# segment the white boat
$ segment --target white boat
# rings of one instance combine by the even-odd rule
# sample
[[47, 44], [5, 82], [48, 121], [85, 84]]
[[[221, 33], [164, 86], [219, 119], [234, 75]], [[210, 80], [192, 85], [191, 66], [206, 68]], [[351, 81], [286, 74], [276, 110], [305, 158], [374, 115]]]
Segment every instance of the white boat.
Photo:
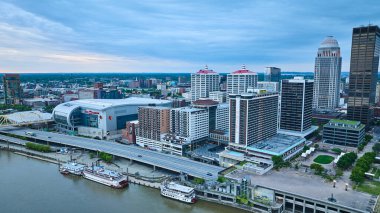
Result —
[[128, 186], [128, 180], [126, 176], [119, 173], [115, 171], [104, 169], [103, 167], [97, 166], [90, 166], [92, 167], [87, 167], [83, 172], [83, 177], [90, 180], [109, 186], [115, 188], [123, 188], [127, 186]]
[[59, 169], [60, 173], [67, 175], [67, 174], [82, 175], [82, 173], [86, 167], [86, 165], [75, 163], [77, 162], [70, 162], [60, 165]]
[[195, 192], [194, 188], [189, 187], [178, 184], [174, 182], [168, 182], [164, 181], [160, 187], [162, 197], [163, 196], [177, 200], [187, 203], [195, 203], [196, 201]]

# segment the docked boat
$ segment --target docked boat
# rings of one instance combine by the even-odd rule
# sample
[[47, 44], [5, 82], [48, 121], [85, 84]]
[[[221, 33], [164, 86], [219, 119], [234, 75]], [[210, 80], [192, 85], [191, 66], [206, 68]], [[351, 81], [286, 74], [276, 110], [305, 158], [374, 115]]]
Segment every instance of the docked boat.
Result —
[[83, 177], [90, 180], [109, 186], [115, 188], [123, 188], [127, 186], [128, 186], [128, 180], [126, 176], [122, 174], [115, 171], [104, 169], [104, 168], [100, 166], [96, 166], [92, 165], [94, 166], [88, 167], [83, 171]]
[[75, 163], [77, 162], [70, 162], [60, 165], [59, 169], [60, 173], [65, 174], [63, 175], [71, 174], [78, 175], [82, 175], [82, 173], [86, 167], [86, 165]]
[[196, 201], [195, 192], [194, 188], [185, 186], [179, 184], [174, 182], [169, 182], [165, 181], [160, 185], [161, 195], [163, 196], [177, 200], [187, 203], [195, 203]]

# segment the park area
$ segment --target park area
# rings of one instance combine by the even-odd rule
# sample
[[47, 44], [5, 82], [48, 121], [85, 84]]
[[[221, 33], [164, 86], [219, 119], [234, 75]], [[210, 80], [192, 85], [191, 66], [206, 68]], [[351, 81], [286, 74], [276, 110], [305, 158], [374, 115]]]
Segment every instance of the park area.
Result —
[[334, 157], [327, 155], [319, 155], [313, 160], [315, 163], [324, 164], [330, 164], [334, 159]]

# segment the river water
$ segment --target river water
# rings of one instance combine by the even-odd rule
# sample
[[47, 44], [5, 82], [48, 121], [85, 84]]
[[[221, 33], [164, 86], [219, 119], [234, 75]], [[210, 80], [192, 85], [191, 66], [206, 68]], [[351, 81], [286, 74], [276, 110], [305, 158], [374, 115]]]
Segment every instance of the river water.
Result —
[[25, 157], [6, 151], [0, 151], [0, 213], [66, 213], [77, 212], [86, 213], [101, 213], [105, 212], [114, 213], [174, 213], [178, 212], [185, 213], [227, 213], [240, 212], [240, 210], [225, 206], [203, 201], [199, 201], [195, 204], [191, 205], [168, 199], [160, 196], [159, 190], [131, 184], [126, 189], [118, 190], [78, 177], [70, 176], [64, 176], [59, 173], [57, 165], [38, 160]]

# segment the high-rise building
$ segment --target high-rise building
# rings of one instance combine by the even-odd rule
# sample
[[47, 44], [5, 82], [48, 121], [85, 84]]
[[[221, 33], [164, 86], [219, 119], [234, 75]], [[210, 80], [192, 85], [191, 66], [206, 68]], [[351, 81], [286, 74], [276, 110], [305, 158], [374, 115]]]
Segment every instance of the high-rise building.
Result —
[[321, 44], [318, 50], [317, 55], [315, 59], [314, 82], [313, 103], [313, 109], [320, 111], [331, 111], [338, 107], [340, 96], [339, 90], [340, 84], [341, 66], [342, 62], [342, 58], [340, 54], [340, 48], [338, 43], [336, 39], [332, 36], [328, 36]]
[[278, 98], [278, 93], [256, 92], [251, 92], [249, 93], [243, 93], [239, 95], [235, 95], [233, 94], [229, 96], [230, 110], [229, 116], [230, 116], [229, 122], [230, 140], [230, 146], [245, 147], [276, 135], [277, 131]]
[[375, 103], [376, 84], [377, 80], [379, 63], [380, 45], [380, 27], [370, 25], [368, 26], [358, 27], [353, 29], [350, 68], [349, 83], [349, 93], [347, 113], [347, 119], [350, 120], [360, 121], [367, 126], [373, 120], [373, 107]]
[[266, 67], [264, 78], [264, 81], [275, 82], [281, 83], [281, 69], [276, 67]]
[[230, 74], [227, 75], [227, 94], [239, 94], [247, 92], [248, 87], [251, 87], [256, 88], [258, 79], [257, 73], [253, 72], [249, 70], [243, 65], [242, 69], [235, 71]]
[[195, 101], [192, 103], [193, 107], [207, 110], [208, 114], [209, 122], [209, 131], [215, 130], [216, 128], [216, 117], [218, 102], [210, 99], [200, 99], [196, 101]]
[[226, 99], [227, 93], [222, 91], [214, 91], [209, 93], [209, 98], [212, 100], [216, 101], [220, 103], [225, 103], [226, 101]]
[[269, 92], [279, 92], [280, 83], [278, 82], [271, 82], [263, 81], [259, 81], [257, 84], [257, 89], [261, 90], [265, 90]]
[[192, 96], [191, 100], [194, 101], [198, 100], [200, 98], [208, 98], [209, 96], [209, 92], [215, 91], [219, 91], [219, 86], [220, 78], [219, 74], [213, 71], [214, 70], [209, 70], [207, 66], [204, 68], [206, 69], [200, 70], [196, 73], [191, 74], [191, 92]]
[[208, 137], [209, 131], [209, 124], [208, 111], [204, 109], [195, 108], [187, 107], [177, 108], [171, 109], [170, 114], [170, 132], [175, 134], [181, 137], [186, 138], [186, 141], [191, 142], [204, 139]]
[[228, 131], [229, 127], [229, 104], [227, 103], [222, 103], [217, 106], [216, 115], [216, 128], [217, 130]]
[[169, 133], [170, 129], [170, 108], [166, 107], [143, 106], [138, 108], [138, 121], [139, 121], [136, 133], [136, 143], [141, 146], [153, 148], [158, 150], [162, 150], [160, 139], [161, 141], [161, 135], [165, 133]]
[[309, 134], [313, 131], [311, 123], [312, 115], [313, 88], [313, 80], [306, 80], [302, 77], [295, 77], [294, 79], [282, 80], [282, 88], [281, 92], [279, 128], [279, 132], [284, 133], [289, 132], [291, 135], [293, 131], [297, 136], [300, 134], [307, 134], [301, 136], [305, 136]]
[[23, 92], [20, 85], [20, 75], [18, 74], [4, 74], [3, 78], [4, 94], [4, 103], [7, 104], [21, 104], [22, 100], [22, 92]]

